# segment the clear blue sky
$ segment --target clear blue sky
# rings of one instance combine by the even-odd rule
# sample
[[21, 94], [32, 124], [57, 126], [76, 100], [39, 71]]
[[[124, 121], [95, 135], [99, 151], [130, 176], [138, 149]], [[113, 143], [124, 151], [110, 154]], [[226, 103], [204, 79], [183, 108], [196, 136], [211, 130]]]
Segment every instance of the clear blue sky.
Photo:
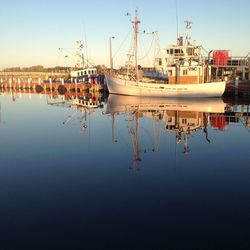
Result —
[[[159, 0], [152, 1], [142, 0], [128, 0], [124, 1], [114, 0], [93, 0], [89, 1], [81, 0], [45, 0], [41, 1], [31, 0], [0, 0], [0, 69], [13, 66], [26, 66], [37, 65], [52, 66], [69, 64], [58, 51], [59, 47], [67, 48], [74, 47], [76, 40], [84, 40], [84, 33], [86, 34], [89, 58], [96, 64], [109, 64], [109, 45], [108, 41], [110, 36], [116, 36], [112, 43], [114, 53], [120, 46], [131, 27], [126, 12], [133, 13], [134, 9], [138, 7], [141, 30], [151, 31], [158, 30], [160, 35], [160, 42], [162, 47], [175, 43], [176, 39], [176, 2], [178, 7], [179, 25], [179, 32], [184, 31], [184, 20], [188, 19], [193, 22], [192, 31], [192, 38], [196, 40], [196, 44], [202, 44], [207, 50], [216, 49], [230, 49], [235, 56], [245, 56], [250, 50], [250, 0], [244, 0]], [[122, 64], [123, 57], [115, 56], [114, 61], [115, 65]]]

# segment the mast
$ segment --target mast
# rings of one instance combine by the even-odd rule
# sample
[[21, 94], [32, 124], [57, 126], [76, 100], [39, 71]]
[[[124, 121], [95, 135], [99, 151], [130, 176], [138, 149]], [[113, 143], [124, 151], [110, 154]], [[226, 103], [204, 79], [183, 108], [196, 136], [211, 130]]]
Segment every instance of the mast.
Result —
[[114, 134], [115, 135], [114, 131], [115, 121], [115, 114], [116, 113], [112, 112], [112, 143], [116, 142], [115, 141], [114, 137], [115, 138]]
[[[79, 58], [79, 68], [80, 68], [84, 69], [85, 65], [85, 62], [83, 50], [83, 46], [82, 41], [78, 40], [77, 42], [76, 40], [77, 46], [77, 52], [76, 54]], [[82, 68], [81, 66], [80, 64], [82, 64]]]
[[133, 22], [131, 23], [134, 23], [134, 47], [135, 63], [135, 69], [136, 77], [136, 81], [138, 81], [138, 64], [137, 60], [138, 56], [138, 25], [140, 22], [138, 19], [138, 12], [136, 8], [135, 13], [135, 18]]
[[136, 135], [135, 150], [135, 161], [141, 161], [139, 153], [139, 126], [138, 122], [139, 116], [139, 111], [136, 111]]
[[179, 44], [179, 36], [178, 21], [178, 9], [177, 0], [175, 1], [176, 7], [176, 25], [177, 39], [177, 44]]
[[[84, 33], [85, 47], [86, 59], [87, 67], [89, 67], [88, 53], [87, 40], [87, 39], [85, 27], [84, 25]], [[83, 56], [83, 67], [85, 67], [85, 63], [84, 58]]]

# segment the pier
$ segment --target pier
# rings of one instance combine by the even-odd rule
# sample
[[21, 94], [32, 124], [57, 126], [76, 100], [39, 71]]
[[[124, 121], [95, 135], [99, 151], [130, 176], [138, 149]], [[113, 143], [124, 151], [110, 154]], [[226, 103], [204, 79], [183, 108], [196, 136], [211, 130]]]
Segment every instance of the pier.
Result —
[[250, 81], [247, 81], [239, 83], [237, 81], [234, 83], [227, 83], [225, 91], [224, 96], [234, 96], [245, 97], [250, 98]]
[[63, 78], [60, 79], [60, 81], [54, 82], [50, 79], [47, 82], [43, 81], [39, 78], [35, 80], [31, 79], [24, 80], [19, 78], [14, 78], [4, 79], [0, 78], [0, 92], [11, 92], [26, 93], [30, 93], [47, 94], [52, 93], [62, 95], [68, 95], [73, 93], [77, 94], [82, 95], [86, 93], [97, 93], [101, 92], [103, 93], [107, 91], [106, 85], [102, 83], [92, 82], [80, 83], [75, 80], [75, 82], [64, 82]]
[[[250, 52], [244, 57], [236, 57], [232, 56], [230, 51], [226, 50], [221, 50], [217, 51], [211, 51], [210, 50], [208, 57], [203, 60], [211, 66], [211, 79], [221, 79], [227, 82], [225, 93], [225, 95], [234, 96], [249, 96], [250, 92], [250, 58], [249, 56]], [[211, 60], [209, 55], [213, 52], [213, 57]]]

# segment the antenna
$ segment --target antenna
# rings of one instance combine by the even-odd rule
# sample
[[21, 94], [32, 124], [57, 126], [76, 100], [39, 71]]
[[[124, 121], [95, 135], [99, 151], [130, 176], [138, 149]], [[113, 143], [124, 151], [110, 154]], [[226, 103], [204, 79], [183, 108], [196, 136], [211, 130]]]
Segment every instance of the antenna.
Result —
[[177, 44], [179, 44], [179, 41], [178, 43], [179, 39], [178, 36], [179, 38], [178, 24], [178, 5], [177, 0], [175, 1], [176, 7], [176, 25], [177, 39]]
[[76, 54], [79, 58], [78, 59], [77, 65], [78, 64], [77, 66], [80, 68], [81, 66], [80, 65], [82, 64], [82, 68], [86, 67], [85, 66], [85, 62], [84, 58], [83, 47], [84, 47], [81, 40], [77, 40], [76, 42], [77, 46], [77, 50]]
[[192, 22], [188, 20], [185, 21], [186, 25], [186, 31], [187, 29], [186, 39], [186, 44], [189, 45], [190, 45], [191, 35], [190, 37], [191, 26]]
[[84, 34], [85, 46], [86, 58], [87, 66], [89, 66], [88, 63], [89, 65], [88, 54], [87, 40], [85, 25], [84, 26]]

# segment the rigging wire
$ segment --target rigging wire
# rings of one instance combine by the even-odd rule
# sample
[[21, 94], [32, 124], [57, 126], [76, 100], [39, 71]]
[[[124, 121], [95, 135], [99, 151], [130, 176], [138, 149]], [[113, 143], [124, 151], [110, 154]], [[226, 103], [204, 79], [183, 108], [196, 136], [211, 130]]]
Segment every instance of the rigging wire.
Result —
[[127, 40], [132, 30], [132, 27], [127, 34], [119, 47], [113, 55], [113, 58], [115, 58], [117, 54], [120, 50], [124, 44]]
[[[154, 35], [151, 41], [151, 43], [149, 47], [149, 48], [145, 54], [142, 58], [139, 58], [139, 60], [143, 60], [145, 58], [149, 56], [147, 55], [149, 55], [151, 50], [152, 50], [153, 45], [155, 38], [154, 40]], [[145, 47], [144, 43], [143, 42], [144, 50], [146, 50]]]

